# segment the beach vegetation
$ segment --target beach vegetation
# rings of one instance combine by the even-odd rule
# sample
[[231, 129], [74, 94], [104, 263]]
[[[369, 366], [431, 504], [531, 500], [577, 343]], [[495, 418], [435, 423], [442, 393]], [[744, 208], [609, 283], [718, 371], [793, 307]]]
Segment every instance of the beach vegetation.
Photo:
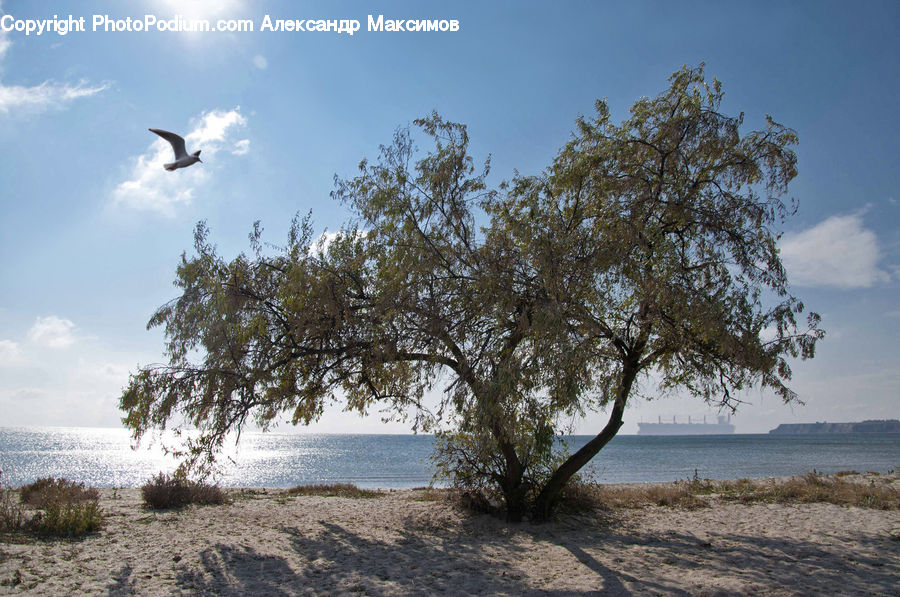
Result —
[[[753, 386], [766, 388], [790, 403], [799, 399], [789, 386], [792, 358], [810, 358], [823, 335], [817, 316], [792, 295], [777, 247], [781, 226], [794, 209], [782, 200], [796, 173], [796, 132], [767, 117], [761, 129], [745, 131], [743, 115], [722, 114], [722, 84], [706, 78], [702, 66], [675, 71], [662, 94], [639, 99], [621, 124], [613, 121], [608, 103], [598, 100], [594, 115], [577, 119], [575, 133], [544, 172], [491, 186], [489, 158], [478, 164], [470, 154], [468, 129], [434, 113], [397, 132], [375, 161], [363, 160], [354, 178], [336, 178], [332, 196], [354, 214], [339, 232], [314, 238], [310, 216], [293, 220], [285, 247], [265, 245], [258, 222], [250, 235], [251, 252], [227, 260], [210, 241], [205, 223], [196, 227], [193, 255], [184, 254], [175, 274], [180, 296], [158, 309], [147, 326], [165, 328], [167, 364], [145, 366], [132, 374], [119, 402], [135, 438], [180, 419], [198, 430], [179, 453], [184, 469], [207, 469], [229, 435], [251, 423], [266, 429], [285, 414], [294, 425], [314, 422], [333, 399], [362, 414], [377, 408], [385, 418], [407, 420], [414, 430], [441, 433], [437, 463], [454, 484], [501, 497], [508, 520], [549, 518], [571, 480], [618, 433], [629, 402], [684, 391], [726, 411], [738, 408], [740, 393]], [[571, 422], [591, 412], [607, 413], [592, 438], [574, 453], [558, 452], [555, 438], [567, 432]]]
[[362, 499], [377, 498], [383, 496], [383, 492], [376, 490], [362, 489], [353, 484], [347, 483], [332, 483], [328, 484], [313, 484], [299, 485], [284, 491], [284, 494], [290, 496], [310, 496], [333, 497], [339, 497], [355, 499]]
[[561, 501], [561, 506], [568, 511], [575, 510], [637, 508], [651, 506], [693, 508], [710, 506], [717, 502], [731, 502], [744, 504], [765, 503], [781, 504], [822, 503], [882, 510], [900, 510], [900, 492], [893, 481], [879, 482], [870, 475], [839, 473], [830, 476], [812, 472], [808, 474], [783, 478], [726, 480], [692, 479], [666, 483], [655, 483], [620, 485], [605, 485], [578, 483], [570, 484]]
[[152, 509], [157, 510], [180, 508], [191, 504], [204, 505], [220, 505], [226, 502], [225, 494], [218, 485], [213, 485], [200, 481], [194, 481], [178, 474], [171, 475], [160, 472], [141, 487], [141, 495], [145, 504]]
[[45, 502], [39, 511], [33, 516], [28, 525], [29, 530], [37, 534], [73, 538], [100, 530], [104, 522], [104, 516], [101, 508], [96, 500], [69, 501], [61, 500]]
[[88, 487], [82, 482], [76, 482], [63, 478], [55, 478], [51, 476], [37, 479], [33, 482], [22, 486], [19, 490], [20, 500], [35, 508], [46, 508], [53, 505], [66, 504], [75, 504], [85, 502], [98, 502], [100, 495], [96, 488]]
[[19, 500], [17, 491], [13, 488], [3, 485], [0, 489], [0, 533], [12, 533], [20, 531], [24, 529], [29, 519]]
[[16, 489], [9, 487], [0, 487], [0, 532], [29, 532], [37, 535], [72, 538], [78, 537], [100, 530], [104, 523], [104, 516], [99, 504], [99, 490], [62, 478], [44, 477]]

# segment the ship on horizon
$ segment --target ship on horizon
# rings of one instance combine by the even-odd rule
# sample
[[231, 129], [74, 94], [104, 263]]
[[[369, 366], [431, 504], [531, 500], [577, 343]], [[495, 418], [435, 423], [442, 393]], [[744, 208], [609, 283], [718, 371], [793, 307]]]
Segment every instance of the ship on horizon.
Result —
[[657, 423], [643, 422], [638, 422], [638, 435], [713, 435], [734, 434], [735, 426], [730, 423], [730, 414], [726, 415], [718, 415], [715, 423], [707, 422], [704, 415], [702, 422], [694, 422], [689, 415], [687, 422], [678, 423], [674, 415], [671, 422], [663, 422], [660, 416]]

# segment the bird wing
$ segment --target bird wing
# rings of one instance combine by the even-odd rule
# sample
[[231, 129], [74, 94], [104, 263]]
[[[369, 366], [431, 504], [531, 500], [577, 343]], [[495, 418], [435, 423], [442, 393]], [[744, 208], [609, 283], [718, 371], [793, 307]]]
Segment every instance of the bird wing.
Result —
[[149, 130], [158, 135], [170, 143], [174, 151], [176, 161], [177, 160], [187, 156], [184, 139], [180, 136], [171, 132], [159, 129], [150, 128]]

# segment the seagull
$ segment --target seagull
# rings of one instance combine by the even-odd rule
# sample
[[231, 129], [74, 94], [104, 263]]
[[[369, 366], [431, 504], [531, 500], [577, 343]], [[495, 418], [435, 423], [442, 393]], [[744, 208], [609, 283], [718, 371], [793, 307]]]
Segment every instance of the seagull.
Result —
[[170, 143], [173, 149], [175, 156], [175, 162], [164, 164], [164, 168], [168, 171], [173, 171], [179, 168], [184, 168], [192, 165], [198, 162], [202, 162], [199, 157], [201, 149], [189, 155], [186, 151], [185, 146], [185, 141], [181, 136], [165, 130], [150, 128], [148, 130], [158, 135]]

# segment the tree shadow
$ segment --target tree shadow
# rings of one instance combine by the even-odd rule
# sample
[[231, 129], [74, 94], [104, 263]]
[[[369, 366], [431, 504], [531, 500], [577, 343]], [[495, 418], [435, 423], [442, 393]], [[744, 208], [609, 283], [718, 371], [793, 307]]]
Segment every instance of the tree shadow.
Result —
[[[285, 556], [264, 555], [252, 548], [218, 544], [200, 552], [200, 565], [178, 572], [176, 582], [180, 589], [191, 593], [237, 595], [351, 594], [382, 595], [444, 594], [577, 595], [645, 595], [733, 594], [737, 591], [767, 591], [809, 594], [895, 592], [900, 570], [900, 541], [848, 531], [856, 549], [838, 537], [828, 544], [801, 539], [706, 532], [702, 539], [687, 532], [657, 532], [618, 528], [615, 521], [572, 520], [540, 525], [510, 525], [486, 516], [472, 516], [423, 527], [423, 521], [409, 517], [403, 529], [385, 528], [383, 536], [375, 528], [362, 535], [343, 523], [321, 521], [316, 529], [279, 528], [293, 552]], [[555, 571], [547, 570], [539, 554], [561, 549], [568, 551], [574, 559]], [[134, 590], [129, 567], [125, 567], [108, 593], [120, 595]], [[584, 590], [565, 590], [566, 575]]]
[[297, 594], [293, 589], [300, 586], [302, 579], [298, 577], [287, 561], [282, 557], [264, 555], [251, 548], [219, 544], [200, 552], [200, 566], [190, 569], [182, 568], [176, 576], [176, 582], [179, 587], [193, 594], [248, 595], [269, 595], [276, 596]]
[[107, 594], [111, 596], [135, 595], [138, 594], [136, 584], [136, 579], [133, 578], [133, 569], [129, 564], [125, 564], [118, 573], [113, 576], [113, 583], [107, 586]]
[[[770, 537], [732, 533], [706, 533], [703, 539], [690, 534], [670, 531], [657, 535], [650, 533], [612, 531], [602, 537], [588, 537], [583, 534], [560, 538], [559, 544], [604, 579], [604, 585], [614, 594], [622, 593], [687, 595], [701, 592], [705, 594], [733, 594], [733, 589], [716, 588], [720, 581], [738, 582], [746, 590], [784, 592], [815, 595], [830, 594], [897, 594], [897, 580], [900, 576], [900, 544], [888, 537], [856, 533], [824, 543], [782, 536]], [[615, 554], [635, 548], [641, 551], [642, 571], [632, 574], [612, 570], [586, 550], [614, 558]], [[645, 570], [652, 570], [655, 579], [681, 577], [676, 588], [640, 577]], [[694, 586], [686, 586], [692, 570], [703, 570], [702, 579]], [[844, 543], [843, 539], [852, 539], [853, 546]]]

